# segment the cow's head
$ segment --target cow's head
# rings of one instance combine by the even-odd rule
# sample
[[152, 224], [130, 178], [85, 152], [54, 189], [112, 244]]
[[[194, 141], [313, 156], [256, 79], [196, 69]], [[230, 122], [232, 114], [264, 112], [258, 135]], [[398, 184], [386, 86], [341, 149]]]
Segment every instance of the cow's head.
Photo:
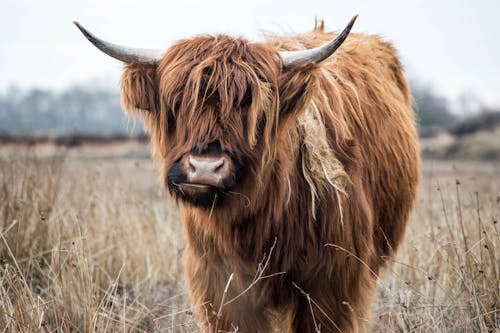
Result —
[[199, 207], [211, 207], [216, 199], [220, 202], [229, 193], [242, 191], [242, 187], [251, 186], [261, 181], [266, 169], [271, 165], [276, 153], [276, 138], [287, 120], [304, 108], [308, 98], [308, 92], [313, 80], [310, 74], [313, 67], [333, 54], [346, 38], [356, 18], [355, 16], [340, 35], [328, 43], [316, 48], [298, 51], [279, 51], [279, 46], [267, 43], [253, 43], [243, 39], [224, 36], [202, 36], [179, 41], [166, 50], [150, 50], [124, 47], [101, 40], [76, 23], [85, 36], [100, 50], [126, 64], [122, 79], [122, 103], [126, 111], [136, 111], [144, 116], [145, 125], [151, 136], [155, 156], [160, 161], [164, 180], [171, 193], [176, 197]]

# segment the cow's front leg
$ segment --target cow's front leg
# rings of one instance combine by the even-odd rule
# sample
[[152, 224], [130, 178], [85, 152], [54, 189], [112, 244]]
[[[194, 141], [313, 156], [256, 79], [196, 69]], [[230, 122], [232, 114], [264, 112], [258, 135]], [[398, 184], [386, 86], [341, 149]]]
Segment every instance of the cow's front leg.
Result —
[[202, 257], [198, 257], [188, 253], [185, 264], [185, 269], [191, 295], [192, 305], [206, 332], [245, 332], [250, 333], [257, 332], [272, 332], [271, 322], [272, 314], [269, 308], [261, 301], [257, 291], [253, 289], [243, 292], [248, 284], [237, 277], [237, 273], [233, 273], [222, 266], [217, 265], [217, 261], [209, 261]]
[[344, 279], [345, 283], [336, 283], [330, 279], [319, 277], [304, 284], [296, 284], [293, 286], [297, 289], [295, 301], [296, 309], [293, 322], [293, 333], [324, 332], [328, 332], [361, 333], [366, 332], [366, 327], [369, 316], [370, 301], [375, 288], [375, 278], [368, 273], [366, 269], [360, 269], [356, 279]]

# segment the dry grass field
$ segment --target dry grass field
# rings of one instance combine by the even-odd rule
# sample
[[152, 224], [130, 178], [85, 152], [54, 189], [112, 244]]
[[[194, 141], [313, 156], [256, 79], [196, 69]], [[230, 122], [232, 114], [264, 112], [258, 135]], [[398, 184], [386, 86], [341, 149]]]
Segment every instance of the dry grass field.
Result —
[[[197, 332], [200, 326], [192, 314], [183, 280], [181, 257], [183, 245], [182, 227], [179, 222], [178, 210], [161, 187], [157, 172], [149, 158], [147, 146], [135, 144], [104, 147], [83, 147], [67, 151], [46, 147], [31, 149], [12, 146], [0, 148], [0, 332]], [[500, 332], [500, 222], [500, 162], [450, 162], [424, 161], [420, 194], [404, 244], [393, 264], [380, 279], [377, 296], [373, 305], [373, 318], [362, 318], [370, 321], [374, 332]]]

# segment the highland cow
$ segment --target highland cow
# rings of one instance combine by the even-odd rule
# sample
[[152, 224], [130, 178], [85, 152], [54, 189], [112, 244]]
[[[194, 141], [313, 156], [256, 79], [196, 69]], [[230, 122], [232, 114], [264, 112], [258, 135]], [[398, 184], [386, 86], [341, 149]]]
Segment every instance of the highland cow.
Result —
[[161, 174], [167, 188], [180, 205], [186, 237], [185, 270], [192, 301], [207, 331], [274, 332], [365, 332], [378, 274], [394, 255], [401, 242], [416, 195], [419, 171], [416, 131], [411, 99], [395, 49], [376, 35], [349, 34], [354, 18], [339, 35], [324, 31], [323, 23], [317, 24], [312, 32], [287, 36], [269, 36], [265, 42], [257, 43], [224, 35], [204, 35], [176, 42], [167, 50], [134, 49], [105, 42], [78, 26], [88, 39], [102, 51], [126, 64], [121, 80], [122, 103], [125, 110], [141, 114], [151, 138], [154, 156], [161, 167]]

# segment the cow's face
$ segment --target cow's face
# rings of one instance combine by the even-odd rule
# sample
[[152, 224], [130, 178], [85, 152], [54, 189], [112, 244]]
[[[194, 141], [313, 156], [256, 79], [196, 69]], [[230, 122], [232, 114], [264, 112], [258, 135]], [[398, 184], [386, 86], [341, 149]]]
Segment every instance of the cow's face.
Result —
[[[162, 164], [164, 181], [171, 193], [178, 198], [195, 205], [211, 208], [216, 200], [218, 205], [223, 204], [235, 192], [242, 192], [241, 185], [250, 178], [257, 179], [262, 168], [268, 161], [272, 152], [279, 121], [278, 95], [281, 61], [276, 51], [262, 45], [224, 36], [208, 36], [182, 41], [171, 46], [157, 66], [139, 67], [132, 65], [126, 68], [122, 79], [123, 103], [126, 109], [135, 108], [144, 109], [146, 127], [151, 134], [156, 156]], [[148, 82], [152, 86], [142, 87], [136, 84]]]
[[311, 85], [314, 81], [314, 67], [333, 53], [347, 37], [356, 17], [354, 17], [342, 33], [328, 43], [310, 50], [280, 52], [274, 43], [260, 44], [226, 36], [203, 36], [178, 42], [166, 51], [129, 48], [103, 41], [75, 23], [83, 33], [97, 48], [127, 64], [122, 77], [122, 104], [126, 110], [138, 110], [144, 115], [145, 125], [151, 135], [155, 156], [161, 163], [165, 183], [174, 196], [196, 206], [213, 207], [216, 200], [223, 201], [232, 191], [239, 191], [265, 182], [264, 174], [272, 172], [279, 147], [275, 143], [279, 135], [286, 135], [287, 120], [298, 114], [310, 99]]

